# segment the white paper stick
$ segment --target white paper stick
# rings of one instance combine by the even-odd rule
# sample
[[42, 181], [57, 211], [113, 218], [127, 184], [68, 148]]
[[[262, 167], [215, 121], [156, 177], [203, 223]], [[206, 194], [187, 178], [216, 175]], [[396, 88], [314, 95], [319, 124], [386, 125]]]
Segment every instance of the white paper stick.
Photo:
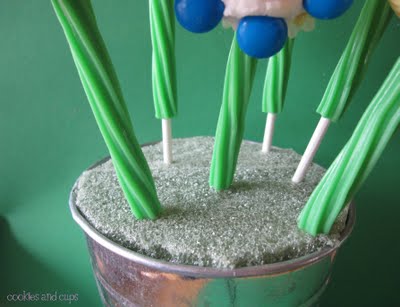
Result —
[[324, 136], [326, 133], [331, 122], [329, 119], [322, 117], [321, 118], [316, 128], [306, 149], [299, 164], [295, 173], [292, 179], [293, 183], [300, 183], [304, 178], [308, 169], [311, 164], [316, 153], [322, 141]]
[[262, 149], [262, 153], [267, 153], [271, 151], [272, 143], [274, 132], [276, 117], [277, 115], [274, 113], [267, 113], [266, 123], [263, 142]]
[[171, 119], [162, 119], [162, 131], [163, 151], [163, 155], [164, 163], [168, 165], [172, 163], [172, 134]]

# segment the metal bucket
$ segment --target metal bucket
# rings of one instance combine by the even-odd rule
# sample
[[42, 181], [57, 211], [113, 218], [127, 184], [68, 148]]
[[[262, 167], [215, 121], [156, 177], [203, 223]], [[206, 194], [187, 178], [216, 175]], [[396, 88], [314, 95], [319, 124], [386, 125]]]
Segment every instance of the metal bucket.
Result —
[[[144, 256], [123, 247], [105, 237], [92, 227], [82, 215], [76, 205], [75, 185], [70, 196], [70, 208], [73, 218], [85, 232], [96, 282], [104, 305], [109, 306], [154, 306], [158, 307], [209, 306], [223, 307], [228, 306], [252, 307], [265, 306], [311, 306], [315, 305], [328, 284], [334, 259], [338, 249], [351, 233], [355, 222], [355, 207], [351, 205], [345, 229], [341, 235], [339, 246], [327, 248], [300, 258], [273, 264], [227, 270], [213, 268], [174, 264]], [[94, 167], [106, 161], [107, 159], [99, 162]]]

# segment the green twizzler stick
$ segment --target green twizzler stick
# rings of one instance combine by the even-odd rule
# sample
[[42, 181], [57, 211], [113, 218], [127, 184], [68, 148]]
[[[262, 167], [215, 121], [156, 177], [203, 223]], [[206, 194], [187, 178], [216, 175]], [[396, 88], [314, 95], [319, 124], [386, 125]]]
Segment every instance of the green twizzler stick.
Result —
[[289, 77], [294, 39], [288, 39], [283, 49], [277, 54], [269, 59], [266, 75], [264, 86], [262, 102], [262, 112], [267, 113], [280, 113], [283, 109]]
[[97, 26], [95, 17], [90, 0], [52, 0], [53, 6], [66, 37], [82, 83], [96, 120], [109, 151], [122, 189], [135, 217], [139, 219], [144, 218], [154, 219], [161, 213], [161, 207], [156, 192], [154, 183], [147, 163], [135, 136], [127, 108], [122, 95], [118, 80], [103, 40]]
[[226, 189], [232, 184], [244, 131], [245, 117], [257, 65], [257, 60], [248, 56], [241, 51], [239, 47], [235, 36], [232, 43], [226, 70], [222, 104], [219, 116], [217, 127], [209, 180], [210, 186], [218, 190]]
[[338, 121], [348, 106], [358, 86], [363, 78], [371, 56], [376, 46], [388, 25], [393, 13], [388, 1], [376, 0], [367, 0], [364, 5], [359, 18], [355, 26], [348, 43], [331, 78], [322, 100], [317, 110], [320, 115], [333, 121]]
[[166, 119], [174, 117], [177, 113], [177, 99], [176, 78], [175, 55], [175, 27], [174, 4], [174, 0], [149, 0], [150, 24], [153, 51], [152, 62], [152, 72], [153, 94], [155, 110], [155, 114], [158, 119]]
[[352, 136], [341, 152], [330, 167], [313, 193], [299, 216], [298, 227], [313, 235], [323, 232], [328, 233], [341, 210], [353, 197], [365, 180], [381, 155], [391, 137], [400, 123], [400, 57], [382, 86], [363, 115]]

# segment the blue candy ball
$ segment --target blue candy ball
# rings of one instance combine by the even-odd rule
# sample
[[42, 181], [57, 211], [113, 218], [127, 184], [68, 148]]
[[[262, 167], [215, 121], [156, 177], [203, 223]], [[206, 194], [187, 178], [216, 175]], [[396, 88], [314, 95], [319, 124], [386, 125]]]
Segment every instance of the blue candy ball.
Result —
[[237, 30], [237, 41], [241, 50], [248, 55], [257, 58], [266, 58], [272, 56], [280, 51], [283, 47], [287, 39], [288, 31], [286, 22], [281, 18], [276, 18], [264, 16], [247, 16], [240, 20]]
[[[175, 11], [178, 22], [187, 30], [194, 33], [202, 33], [210, 31], [216, 27], [219, 23], [223, 17], [223, 13], [225, 8], [224, 3], [220, 0], [175, 0]], [[163, 1], [165, 0], [158, 0]]]
[[[353, 3], [353, 0], [303, 0], [303, 5], [306, 11], [312, 16], [318, 19], [333, 19], [338, 17], [345, 13], [350, 7]], [[383, 0], [378, 0], [381, 1]]]

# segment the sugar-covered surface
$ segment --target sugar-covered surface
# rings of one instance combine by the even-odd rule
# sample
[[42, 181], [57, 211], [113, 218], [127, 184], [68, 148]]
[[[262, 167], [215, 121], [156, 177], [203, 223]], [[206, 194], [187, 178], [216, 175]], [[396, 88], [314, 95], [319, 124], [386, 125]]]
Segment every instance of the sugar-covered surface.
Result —
[[160, 200], [165, 209], [162, 216], [155, 221], [145, 220], [138, 220], [134, 218], [119, 186], [111, 160], [83, 173], [75, 189], [77, 206], [92, 226], [108, 238], [132, 250], [151, 257], [175, 263], [224, 268], [233, 268], [272, 263], [299, 257], [338, 243], [339, 233], [344, 227], [346, 214], [342, 213], [329, 236], [321, 235], [314, 238], [298, 229], [296, 223], [297, 217], [312, 191], [324, 173], [323, 169], [316, 165], [312, 166], [304, 182], [297, 185], [291, 183], [291, 178], [301, 157], [293, 151], [274, 148], [268, 155], [261, 154], [261, 144], [243, 141], [234, 183], [230, 190], [219, 192], [213, 190], [208, 186], [209, 167], [212, 154], [213, 137], [197, 137], [186, 139], [174, 139], [174, 164], [167, 166], [163, 164], [161, 144], [144, 147], [143, 151], [148, 161], [155, 180]]

